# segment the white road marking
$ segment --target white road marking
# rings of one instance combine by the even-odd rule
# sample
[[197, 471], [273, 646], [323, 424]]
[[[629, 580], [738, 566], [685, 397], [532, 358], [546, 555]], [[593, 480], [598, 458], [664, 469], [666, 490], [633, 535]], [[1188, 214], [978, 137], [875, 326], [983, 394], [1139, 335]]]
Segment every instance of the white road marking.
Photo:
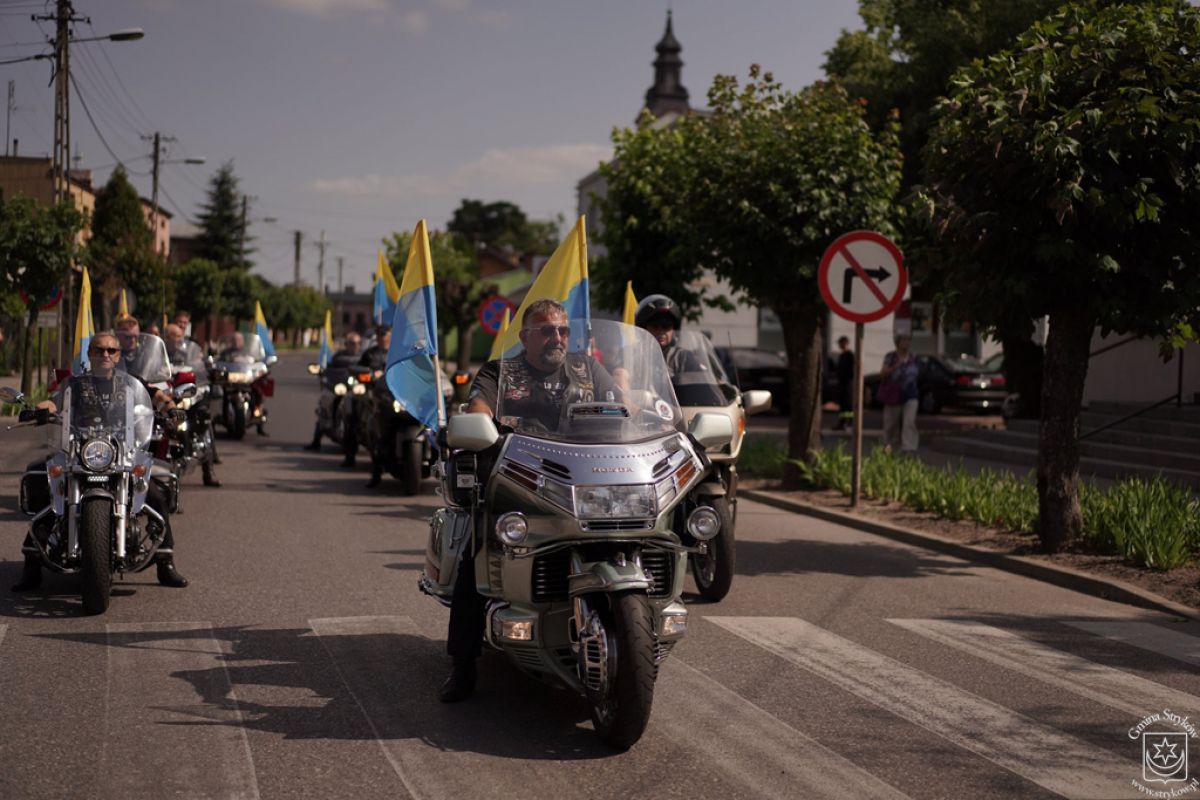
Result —
[[681, 743], [687, 743], [702, 762], [712, 764], [725, 778], [743, 784], [752, 798], [834, 798], [861, 797], [902, 800], [906, 795], [696, 669], [672, 657], [662, 667], [656, 688], [651, 728]]
[[1073, 621], [1066, 624], [1092, 634], [1111, 639], [1166, 656], [1196, 666], [1200, 666], [1200, 637], [1193, 636], [1173, 631], [1153, 623], [1130, 621]]
[[104, 796], [126, 798], [227, 798], [231, 800], [256, 800], [259, 796], [254, 766], [240, 710], [224, 660], [225, 655], [207, 623], [168, 623], [107, 624], [108, 663], [105, 702], [105, 728], [103, 762]]
[[1024, 638], [1011, 632], [969, 620], [927, 619], [889, 619], [891, 623], [932, 640], [1102, 704], [1140, 717], [1152, 709], [1168, 707], [1195, 713], [1200, 712], [1200, 698], [1127, 672], [1092, 661]]
[[707, 620], [805, 669], [855, 695], [1062, 796], [1070, 798], [1136, 797], [1129, 780], [1137, 775], [1137, 764], [1120, 758], [1034, 720], [805, 621], [797, 618], [733, 617], [706, 616]]

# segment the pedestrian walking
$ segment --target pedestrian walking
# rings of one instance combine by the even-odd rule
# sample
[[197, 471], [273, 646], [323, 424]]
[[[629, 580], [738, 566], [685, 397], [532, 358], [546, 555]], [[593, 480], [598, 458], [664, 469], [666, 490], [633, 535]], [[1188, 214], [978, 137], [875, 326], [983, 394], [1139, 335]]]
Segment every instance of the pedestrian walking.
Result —
[[855, 370], [855, 355], [850, 349], [849, 337], [843, 336], [836, 340], [840, 351], [836, 364], [837, 398], [839, 409], [839, 415], [835, 430], [842, 430], [853, 424], [853, 386]]
[[918, 362], [911, 350], [911, 336], [898, 335], [894, 338], [896, 349], [885, 356], [883, 364], [877, 398], [884, 406], [884, 436], [885, 444], [891, 452], [915, 455], [918, 448], [918, 435], [916, 420], [919, 403], [919, 393], [917, 385]]

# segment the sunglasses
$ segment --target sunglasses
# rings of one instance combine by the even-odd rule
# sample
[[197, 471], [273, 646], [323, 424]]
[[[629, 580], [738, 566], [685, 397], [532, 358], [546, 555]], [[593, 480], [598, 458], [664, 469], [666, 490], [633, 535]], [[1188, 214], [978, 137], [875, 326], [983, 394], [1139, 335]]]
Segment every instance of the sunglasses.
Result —
[[89, 353], [96, 355], [116, 355], [121, 352], [121, 348], [99, 347], [89, 348]]
[[541, 336], [545, 338], [549, 338], [557, 334], [558, 337], [565, 339], [569, 338], [571, 330], [569, 326], [543, 325], [537, 328], [529, 328], [533, 330], [540, 332]]

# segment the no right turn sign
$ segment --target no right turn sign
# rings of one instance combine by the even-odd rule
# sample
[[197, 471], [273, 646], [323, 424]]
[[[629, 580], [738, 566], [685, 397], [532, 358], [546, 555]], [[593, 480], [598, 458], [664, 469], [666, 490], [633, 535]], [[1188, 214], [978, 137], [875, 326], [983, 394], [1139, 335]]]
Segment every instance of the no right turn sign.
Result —
[[903, 298], [907, 285], [907, 276], [901, 252], [889, 238], [872, 231], [856, 231], [841, 236], [826, 250], [819, 267], [818, 278], [820, 291], [826, 303], [836, 315], [851, 321], [862, 323], [878, 320], [895, 310]]

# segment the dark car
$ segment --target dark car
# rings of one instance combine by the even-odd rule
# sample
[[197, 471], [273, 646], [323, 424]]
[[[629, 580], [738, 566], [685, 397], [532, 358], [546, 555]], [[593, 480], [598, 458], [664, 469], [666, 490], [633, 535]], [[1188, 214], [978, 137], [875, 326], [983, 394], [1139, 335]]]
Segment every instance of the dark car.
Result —
[[788, 375], [786, 359], [777, 352], [763, 349], [746, 347], [716, 347], [715, 351], [727, 375], [741, 390], [764, 389], [772, 392], [772, 408], [786, 414], [789, 408]]
[[[1004, 376], [1000, 371], [990, 369], [977, 359], [967, 356], [944, 356], [918, 355], [918, 374], [919, 408], [922, 413], [936, 413], [946, 406], [999, 413], [1007, 394]], [[876, 373], [864, 377], [864, 399], [869, 406], [878, 407], [882, 405], [875, 400], [881, 377]]]

